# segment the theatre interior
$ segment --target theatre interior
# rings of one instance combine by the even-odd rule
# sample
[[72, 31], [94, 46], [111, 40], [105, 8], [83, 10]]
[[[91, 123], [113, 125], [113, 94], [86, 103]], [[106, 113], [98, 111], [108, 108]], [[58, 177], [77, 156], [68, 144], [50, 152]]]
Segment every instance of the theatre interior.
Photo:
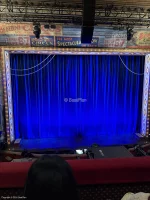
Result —
[[[68, 163], [72, 170], [76, 181], [76, 185], [80, 200], [121, 200], [126, 193], [130, 192], [134, 194], [141, 192], [150, 194], [150, 72], [150, 1], [125, 0], [26, 0], [1, 0], [0, 5], [0, 199], [27, 199], [24, 193], [24, 189], [29, 170], [33, 163], [44, 155], [61, 157]], [[149, 200], [140, 197], [139, 200]]]

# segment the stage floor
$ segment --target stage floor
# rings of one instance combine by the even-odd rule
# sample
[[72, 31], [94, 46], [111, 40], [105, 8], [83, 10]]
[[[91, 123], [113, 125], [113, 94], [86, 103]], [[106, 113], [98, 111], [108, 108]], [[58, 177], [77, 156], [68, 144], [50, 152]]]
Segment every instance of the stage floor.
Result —
[[117, 137], [108, 137], [104, 136], [98, 137], [91, 137], [83, 138], [79, 136], [80, 137], [74, 138], [56, 138], [38, 139], [22, 140], [18, 149], [22, 150], [27, 149], [25, 150], [30, 150], [37, 149], [35, 150], [49, 149], [66, 148], [77, 149], [75, 148], [89, 147], [93, 144], [97, 144], [101, 146], [118, 146], [127, 145], [142, 144], [146, 144], [149, 142], [145, 139], [141, 139], [135, 135], [131, 137], [127, 136]]

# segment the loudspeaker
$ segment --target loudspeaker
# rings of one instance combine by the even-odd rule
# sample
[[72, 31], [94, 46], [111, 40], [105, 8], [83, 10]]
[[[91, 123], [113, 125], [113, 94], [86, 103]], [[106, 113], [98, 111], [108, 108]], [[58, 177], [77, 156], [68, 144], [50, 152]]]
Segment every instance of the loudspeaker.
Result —
[[82, 24], [81, 35], [81, 43], [91, 43], [93, 35], [94, 30], [95, 18], [96, 1], [97, 0], [83, 0], [83, 14], [82, 18], [83, 18]]

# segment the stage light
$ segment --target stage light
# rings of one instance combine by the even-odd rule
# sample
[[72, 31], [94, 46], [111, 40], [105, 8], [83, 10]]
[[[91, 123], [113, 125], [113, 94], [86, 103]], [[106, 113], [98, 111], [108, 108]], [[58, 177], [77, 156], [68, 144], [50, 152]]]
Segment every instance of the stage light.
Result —
[[76, 149], [76, 154], [82, 155], [83, 154], [83, 150], [79, 149], [77, 151]]
[[127, 39], [129, 42], [132, 38], [134, 34], [134, 33], [132, 28], [127, 28]]
[[40, 24], [35, 24], [33, 30], [33, 32], [36, 38], [39, 39], [40, 37], [41, 32], [41, 28]]

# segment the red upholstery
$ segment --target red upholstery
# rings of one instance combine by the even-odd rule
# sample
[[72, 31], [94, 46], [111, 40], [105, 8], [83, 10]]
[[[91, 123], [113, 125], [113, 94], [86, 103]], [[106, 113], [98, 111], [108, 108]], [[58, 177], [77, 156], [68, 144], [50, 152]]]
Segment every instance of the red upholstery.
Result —
[[[71, 165], [71, 166], [73, 170], [75, 178], [76, 178], [78, 185], [110, 184], [125, 183], [148, 182], [150, 182], [150, 157], [140, 157], [138, 158], [130, 158], [110, 159], [88, 160], [71, 160], [67, 162]], [[27, 173], [32, 163], [14, 163], [16, 162], [9, 163], [5, 163], [1, 162], [0, 165], [0, 188], [21, 188], [24, 186], [27, 175]]]

